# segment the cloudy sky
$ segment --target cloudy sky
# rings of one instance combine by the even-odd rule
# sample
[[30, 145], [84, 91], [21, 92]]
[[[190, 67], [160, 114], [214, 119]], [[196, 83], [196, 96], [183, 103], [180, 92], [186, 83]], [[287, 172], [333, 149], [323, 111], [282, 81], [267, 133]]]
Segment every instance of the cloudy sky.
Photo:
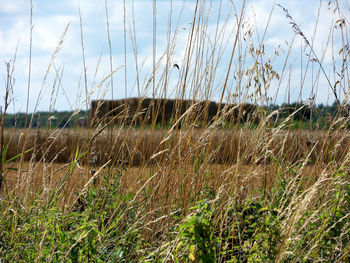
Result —
[[[6, 62], [10, 63], [14, 81], [11, 93], [11, 111], [25, 112], [28, 98], [28, 112], [40, 110], [72, 110], [84, 107], [89, 100], [99, 98], [111, 99], [140, 96], [151, 96], [155, 87], [155, 96], [164, 96], [165, 78], [167, 83], [166, 97], [177, 97], [186, 78], [185, 96], [192, 97], [195, 90], [199, 93], [197, 97], [202, 98], [207, 91], [207, 85], [211, 83], [209, 98], [219, 100], [229, 67], [229, 63], [243, 1], [227, 0], [201, 1], [197, 10], [196, 29], [192, 37], [192, 54], [187, 53], [196, 7], [196, 0], [157, 0], [155, 6], [153, 0], [124, 0], [106, 0], [33, 0], [31, 71], [29, 98], [27, 97], [29, 77], [30, 45], [30, 0], [1, 0], [0, 11], [0, 38], [1, 106], [5, 94], [6, 72]], [[254, 57], [249, 51], [256, 50], [262, 42], [264, 46], [264, 55], [257, 58], [260, 66], [268, 62], [281, 79], [271, 79], [270, 85], [262, 85], [260, 92], [274, 102], [281, 103], [291, 100], [306, 100], [315, 93], [316, 103], [332, 103], [334, 98], [328, 82], [317, 63], [307, 61], [310, 50], [300, 36], [296, 36], [284, 11], [276, 3], [287, 9], [295, 22], [313, 45], [316, 57], [320, 60], [332, 85], [337, 81], [341, 81], [338, 89], [347, 89], [349, 84], [341, 78], [342, 45], [341, 30], [349, 32], [349, 20], [345, 19], [346, 26], [340, 27], [339, 18], [350, 17], [348, 0], [339, 1], [342, 6], [340, 11], [335, 9], [335, 1], [303, 0], [286, 1], [260, 0], [248, 0], [244, 12], [243, 23], [224, 95], [239, 100], [238, 93], [247, 99], [259, 89], [245, 82], [250, 74], [254, 74]], [[86, 83], [84, 71], [81, 38], [79, 7], [81, 16], [86, 72]], [[155, 62], [159, 61], [154, 86], [152, 76], [155, 50]], [[107, 4], [112, 60], [111, 64], [106, 17]], [[113, 72], [113, 84], [110, 79], [111, 68]], [[188, 76], [184, 73], [186, 68], [191, 72]], [[152, 46], [154, 38], [157, 46]], [[246, 85], [250, 87], [245, 94]]]

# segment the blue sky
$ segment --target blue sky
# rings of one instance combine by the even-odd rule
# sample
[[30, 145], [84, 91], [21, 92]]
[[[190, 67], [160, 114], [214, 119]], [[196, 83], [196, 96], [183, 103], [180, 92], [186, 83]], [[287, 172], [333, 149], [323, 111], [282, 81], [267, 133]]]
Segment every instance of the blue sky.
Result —
[[[137, 63], [142, 97], [152, 95], [152, 87], [146, 88], [153, 66], [153, 0], [126, 0], [126, 28], [127, 32], [126, 65], [124, 61], [124, 11], [123, 0], [107, 1], [112, 49], [113, 69], [118, 69], [113, 76], [113, 93], [109, 79], [98, 86], [110, 72], [110, 64], [104, 0], [33, 0], [33, 31], [31, 87], [29, 101], [29, 111], [44, 110], [67, 110], [85, 107], [85, 93], [78, 5], [80, 6], [83, 29], [89, 99], [102, 98], [120, 98], [125, 97], [125, 69], [127, 73], [126, 97], [138, 96], [136, 73], [136, 64], [132, 42], [134, 20], [137, 45]], [[338, 72], [341, 65], [341, 58], [338, 53], [341, 47], [340, 29], [335, 29], [332, 38], [328, 42], [329, 34], [339, 17], [350, 17], [348, 1], [340, 1], [343, 6], [341, 14], [333, 11], [335, 6], [332, 0], [329, 6], [328, 1], [308, 0], [280, 1], [252, 0], [247, 2], [245, 13], [245, 30], [250, 27], [253, 32], [251, 39], [241, 46], [242, 51], [252, 42], [255, 47], [262, 36], [271, 11], [274, 7], [264, 41], [266, 62], [270, 56], [276, 72], [281, 75], [289, 46], [295, 34], [282, 10], [273, 3], [277, 3], [287, 8], [295, 21], [311, 41], [320, 4], [320, 15], [315, 36], [314, 49], [320, 59], [324, 53], [323, 65], [332, 83], [338, 80], [333, 68]], [[11, 98], [11, 111], [25, 111], [26, 107], [28, 80], [30, 0], [2, 0], [0, 7], [0, 71], [3, 76], [1, 86], [5, 86], [6, 69], [5, 62], [13, 63], [16, 46], [18, 46], [14, 70], [15, 81]], [[157, 11], [156, 22], [157, 59], [161, 58], [167, 48], [167, 32], [172, 37], [176, 34], [175, 45], [169, 58], [162, 57], [156, 79], [161, 83], [162, 73], [168, 61], [169, 65], [178, 64], [183, 68], [186, 64], [186, 50], [195, 8], [195, 1], [173, 0], [171, 9], [170, 1], [158, 0], [156, 6]], [[308, 49], [303, 47], [303, 41], [297, 36], [294, 41], [282, 81], [273, 80], [266, 94], [280, 103], [286, 102], [286, 93], [289, 87], [292, 100], [307, 100], [311, 93], [311, 86], [317, 87], [316, 103], [330, 103], [334, 100], [325, 77], [321, 73], [317, 79], [318, 63], [310, 63], [301, 95], [299, 88], [307, 62]], [[224, 31], [219, 42], [223, 45], [222, 58], [218, 66], [210, 98], [217, 100], [221, 93], [236, 30], [236, 19], [233, 7], [240, 11], [242, 1], [224, 0], [202, 1], [203, 18], [207, 18], [204, 29], [207, 39], [203, 45], [205, 52], [209, 50], [214, 41], [218, 15], [221, 9], [219, 27]], [[167, 97], [176, 97], [176, 89], [184, 76], [175, 67], [169, 67]], [[48, 67], [62, 34], [69, 23], [69, 27], [61, 49], [55, 58], [53, 65], [48, 72]], [[226, 97], [235, 92], [236, 83], [233, 75], [239, 59], [235, 57]], [[253, 67], [253, 60], [247, 56], [245, 69]], [[171, 10], [172, 25], [170, 33], [168, 23]], [[189, 87], [185, 94], [190, 97], [193, 87]], [[4, 88], [1, 88], [1, 104], [3, 106]], [[272, 60], [276, 50], [280, 52], [280, 56]], [[189, 85], [206, 85], [189, 81]], [[203, 86], [198, 92], [206, 92]], [[344, 89], [350, 84], [344, 82]], [[57, 82], [57, 76], [62, 76]], [[160, 90], [156, 95], [161, 96]]]

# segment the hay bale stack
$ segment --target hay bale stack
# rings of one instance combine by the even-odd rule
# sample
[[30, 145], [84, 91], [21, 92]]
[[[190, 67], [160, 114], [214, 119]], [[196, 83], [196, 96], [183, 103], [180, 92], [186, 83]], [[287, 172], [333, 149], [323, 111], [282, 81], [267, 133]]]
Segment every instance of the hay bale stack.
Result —
[[215, 118], [219, 111], [226, 121], [233, 123], [238, 122], [245, 122], [256, 117], [257, 109], [257, 105], [247, 104], [221, 104], [220, 108], [218, 103], [211, 101], [200, 101], [173, 99], [132, 98], [127, 99], [113, 100], [96, 100], [92, 101], [92, 119], [94, 123], [107, 122], [112, 120], [115, 123], [125, 122], [129, 124], [134, 123], [138, 125], [145, 124], [150, 124], [154, 122], [158, 124], [167, 124], [172, 123], [186, 113], [185, 119], [189, 121], [204, 124], [208, 124]]

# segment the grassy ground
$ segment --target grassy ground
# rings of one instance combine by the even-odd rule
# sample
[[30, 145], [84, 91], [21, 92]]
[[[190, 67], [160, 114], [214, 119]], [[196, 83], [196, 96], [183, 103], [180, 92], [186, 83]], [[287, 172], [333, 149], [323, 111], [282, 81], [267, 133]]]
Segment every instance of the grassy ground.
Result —
[[[272, 130], [266, 130], [257, 137], [256, 130], [214, 131], [211, 135], [207, 130], [179, 131], [179, 135], [163, 148], [158, 147], [169, 137], [168, 132], [157, 131], [151, 136], [152, 130], [121, 132], [122, 141], [113, 135], [114, 145], [109, 145], [108, 133], [95, 137], [95, 142], [79, 160], [89, 136], [93, 136], [94, 131], [83, 131], [63, 130], [61, 136], [54, 137], [56, 145], [49, 146], [45, 144], [53, 131], [41, 130], [42, 140], [28, 156], [29, 161], [6, 163], [1, 203], [1, 252], [5, 261], [111, 261], [201, 261], [205, 262], [250, 261], [308, 261], [319, 260], [345, 262], [349, 254], [349, 175], [346, 131], [338, 130], [334, 133], [323, 131], [296, 131], [276, 133], [271, 138]], [[136, 149], [143, 160], [135, 162], [107, 162], [105, 167], [97, 152], [106, 153], [111, 146], [117, 153], [120, 146], [131, 150], [136, 145], [149, 145]], [[62, 149], [72, 147], [68, 152], [74, 153], [73, 148], [82, 150], [75, 155], [70, 155], [62, 162], [48, 151], [41, 158], [38, 153], [44, 149]], [[132, 155], [124, 155], [124, 160], [133, 160]], [[38, 136], [37, 132], [33, 131], [32, 137]], [[12, 132], [14, 142], [17, 134]]]
[[[200, 153], [209, 163], [232, 164], [236, 163], [253, 164], [271, 163], [277, 156], [287, 162], [293, 162], [308, 157], [308, 163], [322, 162], [327, 164], [331, 153], [336, 161], [342, 161], [346, 156], [350, 143], [350, 136], [347, 129], [311, 130], [283, 130], [279, 128], [267, 128], [262, 124], [257, 129], [241, 128], [212, 130], [189, 127], [178, 130], [166, 130], [134, 127], [99, 130], [95, 129], [33, 129], [28, 131], [13, 129], [5, 129], [5, 139], [8, 143], [7, 158], [9, 159], [21, 153], [23, 149], [33, 149], [22, 156], [23, 160], [28, 161], [65, 163], [73, 161], [78, 148], [88, 154], [79, 161], [84, 164], [93, 166], [105, 164], [109, 160], [116, 164], [126, 162], [126, 166], [138, 166], [154, 164], [176, 158], [193, 163]], [[337, 153], [332, 153], [330, 149], [334, 149]], [[176, 156], [170, 154], [177, 151]]]
[[[73, 122], [90, 128], [53, 129], [55, 119], [50, 117], [46, 126], [36, 129], [5, 129], [6, 113], [16, 91], [12, 62], [7, 64], [5, 101], [1, 108], [0, 137], [1, 160], [0, 169], [0, 262], [349, 262], [350, 248], [350, 150], [349, 116], [341, 112], [327, 117], [327, 125], [296, 128], [295, 111], [273, 124], [275, 112], [270, 113], [259, 111], [255, 119], [247, 119], [239, 125], [236, 120], [244, 120], [240, 115], [229, 127], [225, 126], [230, 112], [218, 110], [211, 122], [198, 128], [194, 104], [187, 111], [178, 110], [173, 124], [164, 130], [151, 118], [157, 116], [153, 108], [147, 110], [149, 118], [136, 127], [129, 125], [133, 121], [118, 119], [119, 127], [110, 127], [114, 117], [108, 115], [88, 122], [88, 103], [94, 90], [103, 95], [111, 87], [113, 92], [113, 68], [121, 69], [112, 64], [112, 49], [109, 45], [111, 71], [99, 81], [94, 79], [90, 87], [86, 70], [82, 23], [80, 23], [83, 66], [81, 86], [85, 87], [85, 97], [77, 98], [86, 108], [85, 116]], [[232, 9], [225, 12], [211, 12], [207, 5], [210, 1], [196, 1], [181, 65], [177, 65], [177, 80], [171, 77], [176, 44], [185, 40], [178, 38], [180, 27], [174, 29], [174, 19], [170, 9], [166, 48], [160, 59], [157, 50], [156, 9], [154, 4], [152, 71], [142, 79], [135, 29], [131, 24], [128, 32], [124, 21], [124, 40], [130, 36], [136, 69], [135, 83], [139, 95], [152, 93], [153, 97], [166, 98], [171, 93], [179, 99], [208, 100], [214, 97], [221, 102], [232, 103], [252, 102], [262, 106], [275, 101], [281, 90], [290, 96], [293, 67], [301, 60], [300, 89], [294, 92], [305, 94], [304, 86], [311, 84], [311, 93], [308, 102], [312, 107], [322, 82], [328, 84], [328, 92], [335, 101], [334, 107], [348, 104], [349, 76], [347, 68], [349, 57], [348, 22], [338, 1], [330, 1], [330, 11], [339, 16], [332, 25], [328, 40], [333, 43], [335, 35], [342, 39], [340, 50], [329, 44], [318, 55], [313, 48], [314, 38], [308, 39], [285, 8], [276, 6], [283, 13], [295, 34], [292, 40], [286, 41], [288, 51], [265, 49], [265, 34], [269, 28], [269, 19], [263, 34], [246, 14], [246, 0], [239, 6], [232, 0]], [[67, 26], [45, 74], [42, 88], [47, 86], [46, 80], [53, 74], [54, 84], [62, 82], [63, 71], [52, 72], [68, 30]], [[26, 110], [24, 127], [33, 127], [34, 120]], [[332, 65], [325, 69], [323, 62], [326, 53], [331, 55]], [[280, 68], [275, 69], [274, 60], [281, 56]], [[56, 101], [57, 92], [52, 92], [51, 102]], [[219, 22], [209, 25], [209, 17]], [[106, 1], [106, 20], [108, 25], [108, 6]], [[106, 34], [111, 45], [109, 26]], [[27, 93], [31, 94], [30, 76]], [[33, 28], [31, 23], [30, 32], [30, 46]], [[77, 118], [79, 109], [70, 118]], [[316, 35], [319, 16], [314, 27]], [[290, 55], [296, 51], [300, 57]]]

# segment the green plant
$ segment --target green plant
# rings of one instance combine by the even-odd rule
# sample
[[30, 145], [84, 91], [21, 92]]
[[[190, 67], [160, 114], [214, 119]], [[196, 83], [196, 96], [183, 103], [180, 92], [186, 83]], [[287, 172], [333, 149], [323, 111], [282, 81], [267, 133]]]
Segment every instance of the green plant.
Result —
[[196, 203], [196, 205], [189, 210], [195, 211], [187, 217], [180, 226], [179, 243], [176, 250], [177, 258], [181, 257], [187, 261], [185, 262], [192, 262], [192, 261], [205, 263], [216, 262], [216, 258], [218, 239], [215, 237], [214, 226], [212, 222], [212, 217], [213, 213], [210, 208], [209, 200], [203, 200]]

